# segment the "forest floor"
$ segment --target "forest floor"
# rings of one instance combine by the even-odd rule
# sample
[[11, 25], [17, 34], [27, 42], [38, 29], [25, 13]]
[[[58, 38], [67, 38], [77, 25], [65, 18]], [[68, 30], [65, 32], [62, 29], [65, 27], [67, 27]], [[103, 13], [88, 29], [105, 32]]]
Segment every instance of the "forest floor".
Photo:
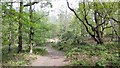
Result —
[[62, 66], [69, 65], [69, 62], [67, 61], [66, 60], [64, 53], [60, 51], [56, 50], [50, 46], [45, 46], [45, 47], [48, 52], [48, 54], [44, 56], [38, 56], [37, 59], [32, 62], [31, 66]]

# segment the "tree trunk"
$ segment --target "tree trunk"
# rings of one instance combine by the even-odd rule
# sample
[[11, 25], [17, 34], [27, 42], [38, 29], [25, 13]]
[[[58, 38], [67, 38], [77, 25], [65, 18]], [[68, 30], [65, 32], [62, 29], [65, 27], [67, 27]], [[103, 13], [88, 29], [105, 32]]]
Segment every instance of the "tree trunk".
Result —
[[[33, 27], [31, 25], [30, 30], [29, 38], [30, 36], [29, 41], [30, 39], [29, 46], [29, 50], [31, 54], [33, 51], [32, 49], [33, 45], [33, 36], [34, 32], [33, 31]], [[32, 23], [32, 5], [30, 0], [30, 10], [29, 8], [30, 14], [30, 20]]]
[[94, 13], [94, 15], [96, 26], [98, 26], [96, 29], [95, 28], [96, 37], [98, 41], [97, 40], [97, 44], [103, 44], [103, 39], [102, 38], [100, 29], [101, 27], [97, 25], [99, 25], [98, 15], [97, 14], [97, 10], [95, 10]]
[[97, 44], [103, 44], [103, 41], [100, 30], [99, 31], [99, 27], [96, 32], [98, 41]]
[[23, 2], [20, 2], [20, 6], [19, 15], [19, 22], [18, 35], [18, 53], [22, 52], [22, 24], [21, 20], [22, 16], [21, 18], [22, 14], [21, 16], [23, 9]]
[[[12, 40], [12, 29], [11, 28], [12, 24], [10, 20], [9, 25], [9, 32], [10, 30], [9, 35], [9, 47], [8, 52], [12, 51], [11, 50]], [[11, 2], [10, 9], [11, 11], [12, 9], [12, 4]], [[10, 11], [10, 13], [11, 13], [11, 12]]]
[[30, 35], [29, 41], [30, 39], [29, 48], [29, 52], [32, 53], [34, 51], [32, 50], [33, 44], [33, 27], [30, 27], [30, 33], [29, 37]]
[[9, 40], [9, 47], [8, 52], [12, 51], [11, 50], [12, 41], [11, 36], [12, 38], [11, 31], [10, 29]]

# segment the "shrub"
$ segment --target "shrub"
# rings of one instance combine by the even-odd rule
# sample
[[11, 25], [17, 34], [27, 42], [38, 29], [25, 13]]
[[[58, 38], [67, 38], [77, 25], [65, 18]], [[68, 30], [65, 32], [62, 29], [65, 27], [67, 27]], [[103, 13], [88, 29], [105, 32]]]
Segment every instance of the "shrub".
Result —
[[72, 65], [75, 66], [87, 66], [91, 64], [87, 61], [85, 60], [76, 60], [74, 61], [73, 61]]
[[107, 64], [106, 60], [104, 58], [103, 60], [97, 61], [95, 65], [96, 66], [106, 66]]
[[46, 55], [47, 53], [46, 49], [42, 48], [33, 48], [33, 53], [37, 55]]
[[[82, 66], [82, 62], [78, 61], [77, 61], [79, 58], [79, 55], [82, 54], [89, 56], [86, 58], [90, 59], [91, 59], [92, 56], [95, 56], [100, 58], [104, 60], [99, 60], [98, 62], [97, 58], [95, 62], [92, 63], [96, 65], [96, 66], [100, 66], [113, 65], [120, 65], [120, 63], [117, 61], [119, 57], [118, 51], [118, 47], [117, 49], [116, 44], [114, 46], [112, 42], [112, 45], [110, 42], [109, 44], [99, 45], [83, 45], [76, 47], [75, 46], [70, 49], [68, 49], [68, 50], [65, 55], [66, 55], [67, 58], [72, 58], [69, 60], [76, 60], [76, 61], [75, 61], [73, 62], [77, 65], [78, 64], [79, 66], [79, 62]], [[84, 66], [84, 61], [83, 64]], [[81, 59], [83, 59], [82, 57]], [[84, 59], [86, 60], [88, 59]], [[94, 58], [93, 59], [94, 61]]]

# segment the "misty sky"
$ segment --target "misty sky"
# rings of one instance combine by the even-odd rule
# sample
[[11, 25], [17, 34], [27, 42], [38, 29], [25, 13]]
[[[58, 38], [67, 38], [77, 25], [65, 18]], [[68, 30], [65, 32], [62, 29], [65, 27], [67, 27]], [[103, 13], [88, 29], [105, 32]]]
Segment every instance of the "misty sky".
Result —
[[[70, 11], [67, 6], [66, 0], [51, 0], [52, 6], [52, 8], [46, 8], [43, 10], [48, 10], [50, 12], [49, 15], [50, 17], [54, 17], [57, 18], [57, 15], [62, 12], [62, 13], [66, 14], [66, 10], [68, 15], [69, 12], [70, 14]], [[71, 7], [75, 9], [76, 8], [78, 7], [78, 1], [80, 0], [68, 0], [70, 4]], [[41, 5], [39, 4], [34, 5], [36, 6], [35, 9], [37, 10], [41, 10], [39, 6]]]
[[[36, 4], [34, 5], [36, 12], [38, 10], [39, 11], [44, 10], [45, 11], [49, 11], [49, 17], [54, 19], [58, 19], [58, 14], [62, 13], [66, 15], [66, 10], [67, 12], [67, 14], [71, 12], [72, 13], [68, 8], [67, 5], [66, 0], [50, 0], [50, 1], [52, 4], [52, 8], [46, 8], [48, 7], [41, 9], [40, 7], [41, 3]], [[74, 8], [78, 8], [78, 5], [79, 1], [84, 1], [82, 0], [68, 0], [69, 3], [71, 8], [76, 9]], [[14, 3], [15, 8], [19, 6], [19, 5], [17, 2], [15, 5]], [[103, 1], [107, 1], [109, 0], [105, 0]], [[17, 0], [13, 0], [15, 1]], [[99, 0], [101, 1], [103, 0]], [[92, 0], [90, 0], [90, 1], [91, 1]]]
[[[36, 4], [34, 5], [36, 12], [38, 10], [39, 11], [44, 10], [49, 11], [49, 15], [50, 17], [54, 17], [57, 18], [57, 16], [60, 12], [65, 13], [67, 10], [67, 15], [70, 11], [67, 6], [66, 0], [50, 0], [52, 4], [52, 8], [47, 8], [41, 9], [40, 7], [41, 3]], [[80, 0], [68, 0], [70, 4], [71, 7], [74, 8], [74, 9], [78, 7], [78, 1]], [[19, 5], [17, 2], [15, 5], [14, 3], [14, 8], [17, 8], [18, 11], [20, 9], [16, 7], [20, 6]]]

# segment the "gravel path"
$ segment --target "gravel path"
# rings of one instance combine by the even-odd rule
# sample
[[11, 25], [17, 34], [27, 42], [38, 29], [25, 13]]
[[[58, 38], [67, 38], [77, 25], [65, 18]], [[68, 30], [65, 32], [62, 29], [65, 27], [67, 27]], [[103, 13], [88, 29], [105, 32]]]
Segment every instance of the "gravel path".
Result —
[[48, 55], [44, 56], [38, 56], [37, 60], [33, 61], [31, 65], [32, 66], [63, 66], [68, 65], [68, 61], [66, 61], [65, 57], [63, 52], [58, 51], [49, 46], [47, 46], [45, 47], [48, 52]]

